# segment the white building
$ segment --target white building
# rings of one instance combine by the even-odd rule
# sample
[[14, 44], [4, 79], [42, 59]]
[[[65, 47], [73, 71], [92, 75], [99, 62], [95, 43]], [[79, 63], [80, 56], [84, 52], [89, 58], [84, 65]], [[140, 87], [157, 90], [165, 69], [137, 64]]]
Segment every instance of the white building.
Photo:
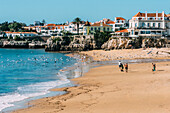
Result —
[[159, 12], [153, 13], [146, 13], [148, 12], [143, 13], [139, 12], [134, 16], [132, 18], [129, 22], [130, 37], [147, 37], [158, 38], [162, 37], [162, 38], [166, 36], [170, 36], [170, 21], [166, 14], [165, 15], [164, 11], [161, 13], [157, 13]]
[[[77, 26], [76, 22], [72, 22], [68, 24], [69, 28], [69, 32], [74, 33], [72, 34], [77, 34]], [[84, 32], [83, 28], [85, 24], [85, 21], [81, 21], [79, 24], [79, 34], [83, 34]]]
[[121, 17], [115, 17], [115, 26], [113, 30], [116, 31], [118, 31], [122, 29], [127, 28], [127, 23], [126, 19], [125, 19]]
[[113, 32], [125, 29], [129, 26], [126, 25], [128, 25], [126, 19], [125, 19], [122, 17], [115, 17], [115, 20], [113, 21], [109, 19], [104, 18], [104, 19], [98, 22], [103, 22], [108, 25], [112, 26], [112, 31], [115, 31]]
[[33, 32], [5, 32], [5, 33], [8, 38], [12, 37], [13, 39], [17, 36], [21, 37], [19, 38], [28, 37], [32, 37], [37, 36], [37, 33]]

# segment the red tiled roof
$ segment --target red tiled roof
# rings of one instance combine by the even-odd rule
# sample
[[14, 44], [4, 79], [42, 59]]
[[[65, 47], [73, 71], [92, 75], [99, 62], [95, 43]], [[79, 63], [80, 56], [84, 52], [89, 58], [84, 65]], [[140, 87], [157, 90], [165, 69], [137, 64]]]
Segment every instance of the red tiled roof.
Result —
[[4, 33], [11, 34], [38, 34], [35, 32], [6, 32]]
[[[145, 17], [145, 13], [138, 12], [135, 16], [132, 17]], [[156, 17], [156, 13], [147, 13], [147, 17]], [[158, 17], [162, 17], [162, 13], [158, 13]], [[168, 17], [166, 16], [168, 15], [164, 14], [165, 17]]]
[[56, 24], [47, 24], [49, 25], [45, 25], [48, 26], [56, 26]]
[[115, 22], [110, 20], [107, 22], [105, 23], [107, 24], [115, 24]]
[[62, 26], [63, 30], [65, 26], [69, 26], [67, 25], [56, 25], [56, 28], [57, 26], [59, 30]]
[[130, 32], [126, 29], [118, 31], [115, 32], [118, 33], [122, 33], [123, 32], [127, 33]]
[[170, 14], [166, 14], [168, 18], [169, 16], [170, 18]]
[[[101, 26], [101, 25], [100, 21], [99, 23], [95, 23], [90, 26]], [[103, 26], [107, 27], [111, 27], [111, 26], [106, 24], [103, 22], [102, 21]]]
[[116, 17], [116, 20], [126, 20], [124, 18], [120, 17]]

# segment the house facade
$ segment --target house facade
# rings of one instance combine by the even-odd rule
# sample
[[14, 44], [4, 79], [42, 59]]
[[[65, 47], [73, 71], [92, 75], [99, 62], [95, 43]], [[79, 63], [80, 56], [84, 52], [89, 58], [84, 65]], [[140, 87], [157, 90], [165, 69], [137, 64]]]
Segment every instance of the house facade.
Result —
[[128, 27], [128, 21], [122, 17], [115, 17], [115, 20], [113, 21], [109, 19], [104, 18], [104, 19], [98, 22], [103, 22], [108, 25], [112, 26], [112, 30], [113, 32], [125, 29], [129, 28]]
[[108, 25], [103, 22], [98, 22], [87, 26], [86, 24], [83, 29], [84, 29], [84, 35], [93, 34], [97, 31], [104, 32], [112, 32], [112, 26]]
[[12, 37], [13, 39], [17, 36], [21, 37], [19, 38], [29, 37], [33, 37], [39, 35], [37, 33], [33, 32], [5, 32], [5, 34], [8, 38]]
[[146, 13], [148, 12], [143, 13], [139, 12], [134, 16], [132, 18], [129, 22], [130, 37], [139, 37], [156, 38], [163, 38], [167, 36], [170, 36], [170, 21], [168, 17], [164, 12], [164, 11], [161, 13], [157, 13], [159, 12], [153, 13]]
[[118, 31], [124, 29], [128, 27], [127, 24], [127, 20], [122, 17], [115, 17], [115, 28], [114, 26], [113, 31]]

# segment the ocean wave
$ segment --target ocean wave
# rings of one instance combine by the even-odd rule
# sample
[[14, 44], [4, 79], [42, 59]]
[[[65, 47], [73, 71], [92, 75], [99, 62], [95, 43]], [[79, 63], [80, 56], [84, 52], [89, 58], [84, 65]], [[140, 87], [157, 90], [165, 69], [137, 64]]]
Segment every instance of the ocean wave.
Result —
[[20, 87], [19, 86], [16, 92], [16, 93], [11, 94], [7, 94], [3, 96], [0, 96], [0, 111], [1, 111], [6, 108], [11, 107], [15, 105], [14, 103], [26, 99], [33, 97], [44, 95], [50, 92], [49, 89], [51, 89], [55, 87], [60, 86], [64, 84], [70, 83], [70, 80], [69, 80], [64, 76], [60, 74], [59, 73], [60, 80], [54, 81], [44, 82], [28, 85]]

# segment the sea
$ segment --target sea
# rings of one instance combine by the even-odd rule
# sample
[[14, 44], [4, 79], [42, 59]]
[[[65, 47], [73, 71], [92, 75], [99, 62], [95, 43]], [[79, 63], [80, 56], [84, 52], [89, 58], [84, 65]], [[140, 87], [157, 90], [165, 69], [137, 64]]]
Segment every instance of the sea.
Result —
[[[0, 111], [1, 113], [4, 109], [9, 108], [13, 106], [16, 106], [17, 104], [16, 103], [21, 101], [27, 99], [38, 97], [45, 95], [50, 94], [49, 88], [50, 89], [61, 86], [65, 85], [69, 86], [70, 84], [72, 85], [71, 81], [67, 78], [71, 78], [72, 75], [69, 75], [70, 72], [64, 73], [63, 70], [68, 70], [66, 69], [71, 68], [74, 66], [78, 63], [78, 60], [61, 53], [53, 53], [45, 52], [44, 49], [0, 49]], [[59, 95], [63, 93], [64, 92], [55, 92], [55, 95]], [[20, 106], [18, 103], [18, 106], [22, 107]]]

